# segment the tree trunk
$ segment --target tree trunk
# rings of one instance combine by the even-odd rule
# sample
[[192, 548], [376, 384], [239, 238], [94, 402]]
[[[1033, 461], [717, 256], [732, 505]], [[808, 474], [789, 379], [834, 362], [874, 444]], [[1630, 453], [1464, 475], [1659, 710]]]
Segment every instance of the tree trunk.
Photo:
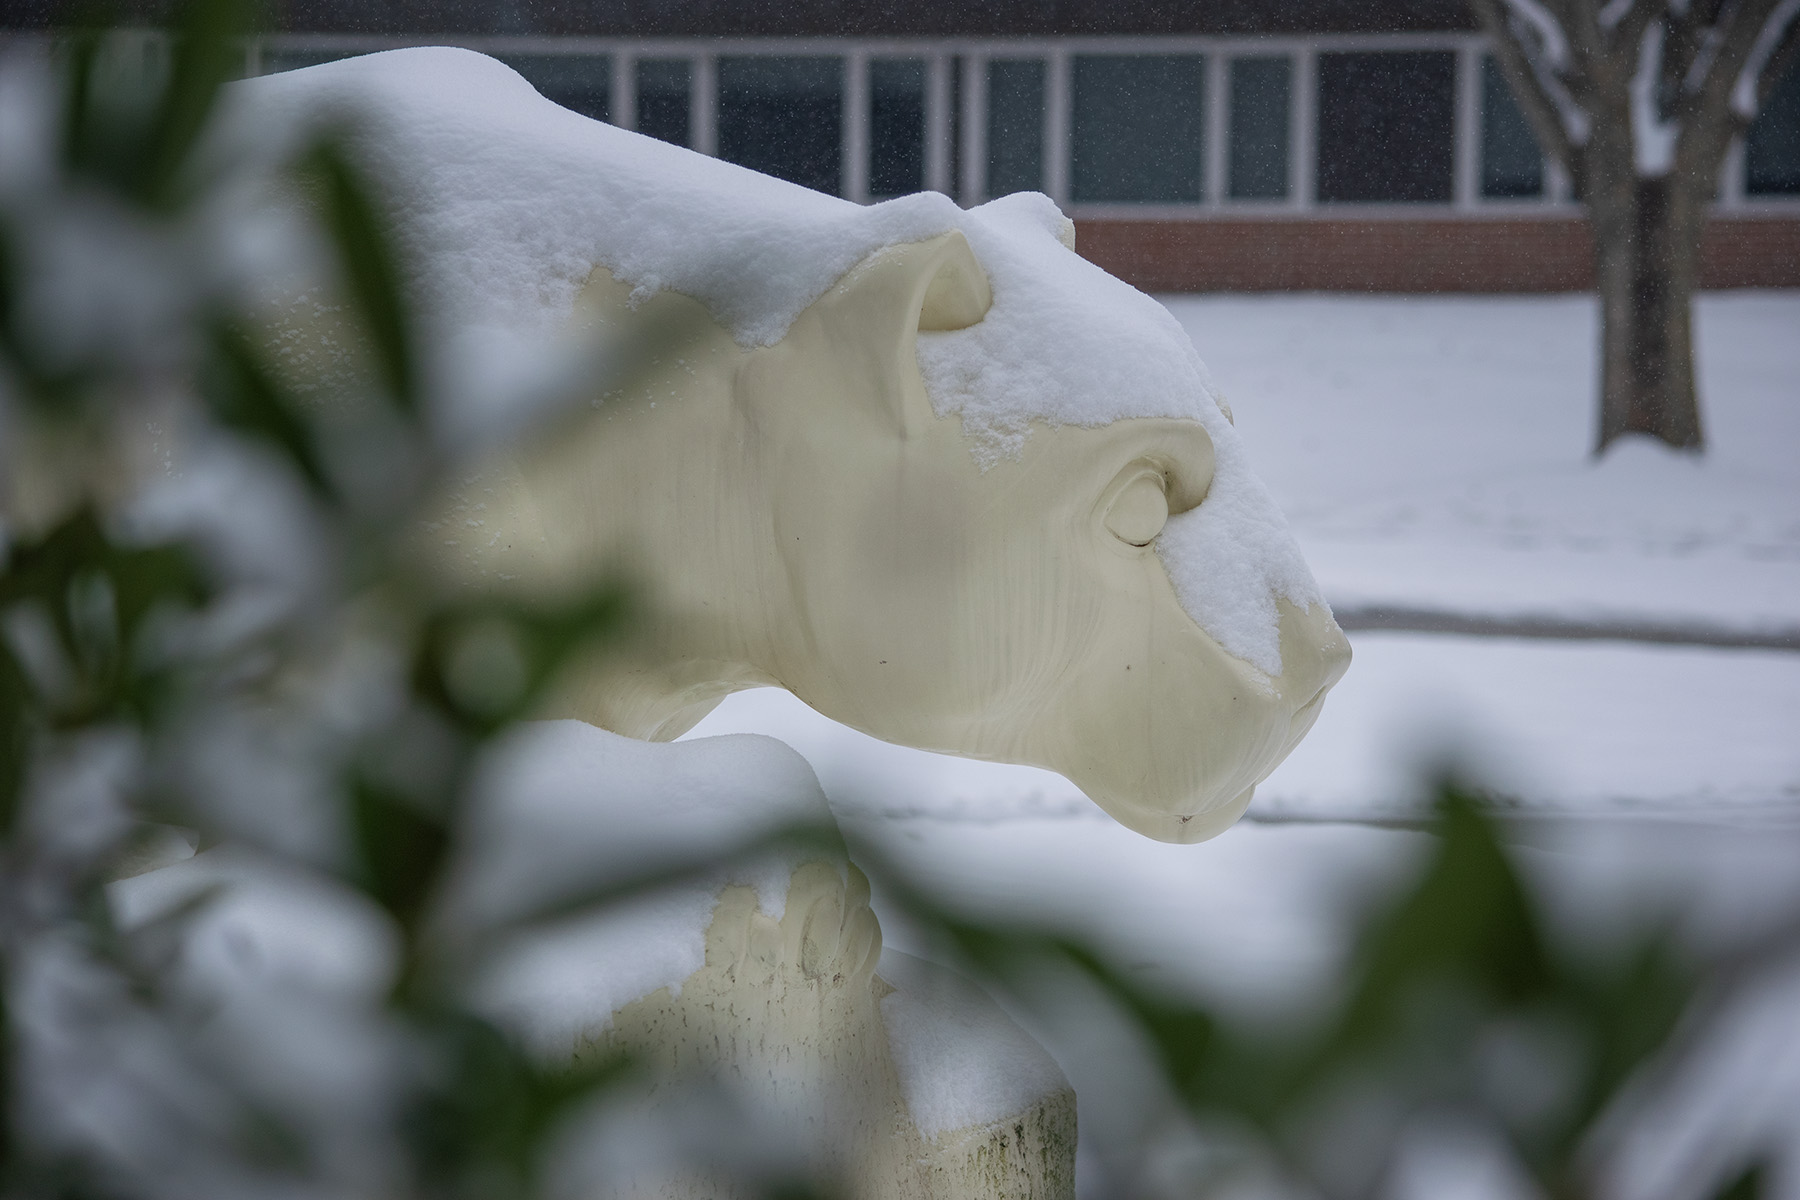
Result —
[[1691, 309], [1705, 201], [1675, 177], [1632, 178], [1595, 194], [1590, 201], [1602, 319], [1601, 411], [1595, 453], [1600, 454], [1616, 439], [1631, 432], [1653, 436], [1676, 448], [1699, 451], [1703, 443], [1693, 365]]

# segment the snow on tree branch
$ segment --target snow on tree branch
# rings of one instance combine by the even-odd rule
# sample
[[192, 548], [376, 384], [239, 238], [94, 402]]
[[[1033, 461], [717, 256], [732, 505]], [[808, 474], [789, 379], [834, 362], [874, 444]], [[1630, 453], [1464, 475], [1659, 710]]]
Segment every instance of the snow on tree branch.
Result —
[[1666, 31], [1662, 22], [1655, 22], [1643, 31], [1639, 44], [1637, 65], [1630, 84], [1630, 100], [1635, 170], [1640, 177], [1650, 178], [1668, 175], [1673, 164], [1679, 126], [1664, 117], [1659, 93], [1663, 70]]
[[1800, 15], [1800, 0], [1780, 0], [1762, 24], [1756, 39], [1734, 84], [1731, 99], [1731, 112], [1745, 123], [1753, 120], [1766, 90], [1761, 84], [1771, 62]]
[[1609, 0], [1602, 7], [1596, 19], [1601, 29], [1609, 33], [1616, 29], [1638, 0]]
[[[1550, 69], [1559, 75], [1569, 70], [1571, 61], [1568, 39], [1560, 21], [1538, 0], [1501, 0], [1516, 25], [1522, 25], [1536, 34], [1536, 44]], [[1634, 0], [1624, 0], [1628, 8]]]
[[1572, 164], [1574, 148], [1586, 143], [1589, 127], [1587, 119], [1554, 65], [1557, 58], [1570, 62], [1569, 43], [1553, 13], [1535, 0], [1522, 0], [1530, 5], [1532, 16], [1520, 16], [1516, 0], [1471, 0], [1471, 4], [1492, 39], [1494, 50], [1536, 136], [1548, 154], [1563, 164]]
[[[1634, 48], [1641, 47], [1642, 38], [1651, 27], [1660, 23], [1675, 8], [1670, 0], [1632, 0], [1618, 9], [1612, 26], [1605, 31], [1610, 35], [1609, 51], [1631, 54]], [[1687, 15], [1684, 7], [1677, 15], [1678, 19]], [[1610, 10], [1614, 4], [1607, 4]]]
[[[1525, 102], [1534, 126], [1548, 125], [1557, 136], [1551, 144], [1553, 155], [1566, 161], [1568, 148], [1586, 144], [1591, 126], [1590, 117], [1571, 91], [1569, 81], [1577, 68], [1565, 24], [1542, 0], [1478, 0], [1475, 6], [1490, 29], [1496, 33], [1503, 62], [1509, 57], [1516, 60], [1507, 64], [1509, 76], [1528, 72], [1534, 95]], [[1548, 130], [1539, 127], [1541, 138]], [[1532, 112], [1541, 103], [1542, 111]]]
[[1699, 45], [1681, 75], [1680, 87], [1683, 94], [1688, 95], [1698, 94], [1702, 90], [1708, 74], [1714, 67], [1726, 42], [1725, 33], [1718, 25], [1711, 25], [1702, 31]]

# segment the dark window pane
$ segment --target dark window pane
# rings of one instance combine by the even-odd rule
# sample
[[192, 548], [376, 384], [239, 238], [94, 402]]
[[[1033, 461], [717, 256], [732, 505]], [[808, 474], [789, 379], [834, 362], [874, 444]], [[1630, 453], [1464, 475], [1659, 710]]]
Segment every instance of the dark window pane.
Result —
[[1198, 202], [1202, 195], [1204, 64], [1199, 56], [1080, 55], [1074, 59], [1071, 195], [1077, 202]]
[[1318, 57], [1318, 199], [1327, 202], [1448, 202], [1452, 197], [1455, 54], [1447, 51], [1330, 53]]
[[948, 117], [949, 182], [946, 191], [953, 196], [959, 195], [962, 179], [962, 116], [963, 60], [961, 56], [952, 56], [947, 64], [949, 69], [950, 99]]
[[549, 100], [590, 118], [604, 121], [610, 118], [611, 59], [605, 56], [551, 55], [506, 55], [501, 59], [518, 72]]
[[841, 59], [834, 57], [730, 57], [719, 59], [718, 145], [720, 158], [820, 191], [837, 195], [841, 190], [841, 140], [843, 75]]
[[1482, 128], [1481, 195], [1491, 198], [1539, 197], [1544, 191], [1543, 157], [1529, 125], [1513, 95], [1497, 60], [1492, 56], [1484, 56], [1482, 62]]
[[923, 187], [924, 155], [924, 105], [926, 70], [923, 60], [874, 60], [870, 62], [869, 191], [872, 196], [892, 196], [917, 192]]
[[689, 61], [682, 59], [645, 59], [636, 63], [637, 132], [681, 146], [690, 145], [690, 105], [691, 71]]
[[1043, 189], [1045, 63], [1037, 59], [994, 59], [988, 63], [987, 195], [1000, 196], [1022, 191], [1038, 191]]
[[1745, 191], [1752, 195], [1800, 195], [1800, 60], [1796, 60], [1773, 91], [1748, 132], [1745, 147], [1746, 176]]
[[272, 74], [321, 64], [354, 56], [357, 51], [344, 51], [301, 49], [265, 49], [261, 53], [260, 68], [263, 74]]
[[1288, 195], [1291, 60], [1286, 57], [1239, 58], [1231, 61], [1229, 79], [1229, 196], [1242, 199], [1281, 199]]

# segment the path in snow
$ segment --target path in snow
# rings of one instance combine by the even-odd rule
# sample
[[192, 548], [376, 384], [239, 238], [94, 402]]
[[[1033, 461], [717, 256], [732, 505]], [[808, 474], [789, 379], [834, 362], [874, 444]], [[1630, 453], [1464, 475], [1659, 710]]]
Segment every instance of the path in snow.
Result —
[[[1800, 824], [1800, 656], [1777, 652], [1366, 633], [1352, 636], [1356, 659], [1307, 739], [1259, 789], [1249, 819], [1396, 822], [1416, 816], [1419, 772], [1447, 759], [1525, 812], [1541, 815], [1647, 815]], [[760, 689], [734, 695], [687, 736], [757, 731], [778, 737], [808, 757], [840, 816], [977, 823], [1051, 817], [1089, 823], [1111, 822], [1070, 784], [1048, 771], [961, 759], [890, 745], [831, 722], [779, 689]]]

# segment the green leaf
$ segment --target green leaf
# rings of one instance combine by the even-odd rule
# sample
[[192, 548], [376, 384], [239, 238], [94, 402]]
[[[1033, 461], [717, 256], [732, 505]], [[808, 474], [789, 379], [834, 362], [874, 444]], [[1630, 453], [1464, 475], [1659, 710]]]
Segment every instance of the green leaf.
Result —
[[535, 1172], [545, 1140], [577, 1105], [625, 1078], [633, 1064], [624, 1054], [588, 1056], [562, 1069], [543, 1069], [493, 1025], [469, 1013], [445, 1008], [423, 1008], [415, 1014], [416, 1027], [438, 1060], [439, 1082], [418, 1096], [403, 1125], [431, 1195], [527, 1196], [534, 1194]]
[[414, 351], [396, 260], [385, 223], [363, 179], [335, 143], [322, 140], [303, 159], [299, 170], [313, 185], [322, 224], [334, 242], [353, 300], [362, 317], [362, 329], [369, 337], [379, 363], [387, 395], [401, 412], [415, 416], [419, 409]]
[[33, 415], [41, 420], [71, 421], [85, 410], [78, 388], [80, 377], [79, 372], [65, 365], [47, 365], [41, 350], [41, 339], [20, 330], [17, 321], [17, 295], [21, 282], [18, 273], [20, 256], [14, 246], [20, 236], [0, 212], [0, 354], [11, 368], [9, 382], [18, 384], [13, 393], [33, 409]]
[[1359, 958], [1359, 984], [1344, 1019], [1344, 1036], [1355, 1042], [1389, 1033], [1420, 985], [1445, 980], [1468, 985], [1500, 1004], [1515, 1004], [1542, 993], [1551, 985], [1555, 969], [1545, 953], [1536, 917], [1524, 889], [1479, 802], [1468, 793], [1447, 785], [1440, 795], [1437, 853], [1420, 882], [1385, 919], [1378, 920], [1364, 933]]
[[1549, 1146], [1550, 1153], [1572, 1155], [1584, 1129], [1607, 1110], [1639, 1070], [1669, 1043], [1693, 1001], [1701, 981], [1695, 970], [1678, 955], [1674, 937], [1660, 930], [1637, 946], [1629, 947], [1613, 962], [1588, 964], [1569, 979], [1562, 992], [1565, 1003], [1577, 1018], [1591, 1053], [1568, 1127]]
[[1715, 1193], [1715, 1200], [1760, 1200], [1768, 1194], [1767, 1182], [1769, 1174], [1767, 1162], [1758, 1162], [1747, 1168]]
[[327, 477], [311, 429], [296, 416], [295, 406], [276, 382], [247, 338], [238, 330], [222, 326], [213, 332], [212, 353], [201, 381], [201, 391], [217, 419], [226, 426], [266, 442], [284, 454], [320, 498], [330, 500], [336, 495]]
[[[612, 582], [561, 606], [532, 606], [485, 599], [440, 613], [429, 622], [412, 672], [415, 691], [441, 708], [471, 733], [484, 737], [533, 711], [576, 652], [620, 632], [633, 612], [632, 592], [622, 584]], [[472, 652], [472, 640], [498, 644]]]
[[239, 73], [244, 60], [242, 40], [251, 28], [253, 6], [246, 0], [187, 0], [176, 13], [167, 71], [155, 71], [139, 55], [140, 46], [118, 31], [116, 22], [104, 19], [83, 21], [64, 36], [59, 48], [66, 64], [62, 155], [69, 170], [98, 182], [131, 202], [165, 213], [178, 209], [186, 199], [181, 186], [193, 160], [194, 148], [214, 112], [222, 85]]
[[405, 931], [414, 930], [446, 860], [450, 844], [449, 832], [440, 818], [424, 811], [417, 802], [363, 776], [352, 780], [350, 797], [352, 824], [361, 871], [359, 881], [367, 892], [394, 916]]
[[143, 175], [139, 184], [142, 197], [153, 206], [170, 209], [178, 202], [177, 188], [196, 142], [216, 106], [220, 88], [237, 74], [244, 58], [240, 38], [250, 30], [250, 5], [243, 0], [191, 0], [183, 6], [173, 47], [172, 69], [145, 146]]
[[0, 842], [9, 839], [14, 828], [31, 749], [38, 723], [29, 683], [13, 656], [11, 649], [0, 642]]
[[71, 30], [65, 36], [60, 47], [64, 57], [62, 133], [62, 162], [73, 171], [92, 168], [97, 155], [94, 143], [103, 118], [97, 110], [96, 83], [103, 36], [96, 25]]
[[[78, 509], [41, 539], [14, 546], [6, 571], [0, 575], [0, 612], [24, 601], [36, 602], [50, 617], [68, 661], [88, 669], [78, 681], [77, 695], [51, 715], [61, 724], [81, 724], [107, 716], [129, 714], [143, 720], [151, 693], [144, 686], [148, 681], [137, 669], [135, 648], [147, 616], [161, 605], [197, 605], [211, 592], [192, 554], [183, 545], [123, 546], [112, 543], [91, 507]], [[90, 627], [96, 608], [85, 599], [98, 587], [104, 596], [103, 612], [111, 627], [98, 632]]]

